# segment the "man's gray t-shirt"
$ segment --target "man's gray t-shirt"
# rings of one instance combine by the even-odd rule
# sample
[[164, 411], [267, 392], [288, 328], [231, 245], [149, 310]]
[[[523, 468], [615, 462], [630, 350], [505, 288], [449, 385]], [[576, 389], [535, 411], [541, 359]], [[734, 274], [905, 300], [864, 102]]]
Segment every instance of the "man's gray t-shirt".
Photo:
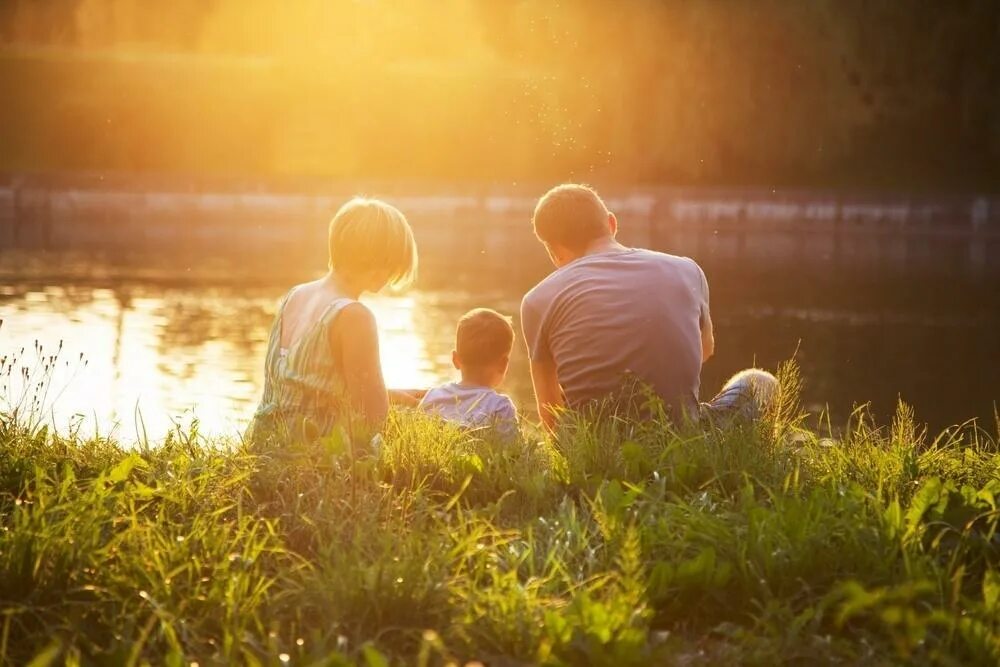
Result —
[[625, 249], [585, 256], [558, 269], [532, 289], [523, 299], [521, 312], [523, 332], [531, 361], [540, 362], [553, 361], [568, 406], [575, 409], [618, 393], [627, 374], [649, 386], [669, 406], [675, 418], [697, 406], [702, 358], [701, 329], [702, 316], [708, 312], [708, 287], [703, 271], [692, 259], [641, 249]]

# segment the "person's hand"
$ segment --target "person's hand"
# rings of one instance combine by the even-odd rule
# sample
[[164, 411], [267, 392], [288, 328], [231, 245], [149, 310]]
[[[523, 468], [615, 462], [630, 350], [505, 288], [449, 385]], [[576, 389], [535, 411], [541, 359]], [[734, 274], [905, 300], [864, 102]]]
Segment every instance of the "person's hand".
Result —
[[389, 400], [391, 404], [406, 407], [416, 407], [427, 393], [428, 389], [388, 389]]

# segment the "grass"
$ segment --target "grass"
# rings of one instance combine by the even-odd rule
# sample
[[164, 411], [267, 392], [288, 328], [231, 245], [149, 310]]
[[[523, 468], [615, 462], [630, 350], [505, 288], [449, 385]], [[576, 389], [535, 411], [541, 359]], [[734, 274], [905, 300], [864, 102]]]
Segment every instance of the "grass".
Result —
[[510, 447], [407, 413], [392, 414], [378, 456], [354, 456], [342, 437], [263, 448], [208, 440], [195, 432], [176, 430], [161, 445], [130, 448], [105, 438], [62, 435], [0, 414], [0, 660], [12, 664], [321, 665], [570, 664], [617, 665], [816, 664], [996, 664], [1000, 659], [1000, 455], [996, 439], [970, 424], [931, 438], [915, 427], [912, 413], [902, 404], [891, 427], [878, 428], [859, 410], [835, 440], [802, 428], [795, 405], [796, 381], [793, 369], [784, 373], [782, 406], [757, 426], [736, 425], [709, 432], [673, 428], [665, 421], [568, 424], [551, 440], [530, 437]]

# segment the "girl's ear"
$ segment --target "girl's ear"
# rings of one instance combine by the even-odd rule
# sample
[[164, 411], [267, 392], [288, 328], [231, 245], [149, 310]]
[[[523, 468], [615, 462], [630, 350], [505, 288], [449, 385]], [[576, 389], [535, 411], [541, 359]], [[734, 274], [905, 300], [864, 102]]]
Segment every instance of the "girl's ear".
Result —
[[453, 365], [456, 370], [461, 370], [461, 362], [457, 352], [457, 350], [452, 350], [452, 359]]

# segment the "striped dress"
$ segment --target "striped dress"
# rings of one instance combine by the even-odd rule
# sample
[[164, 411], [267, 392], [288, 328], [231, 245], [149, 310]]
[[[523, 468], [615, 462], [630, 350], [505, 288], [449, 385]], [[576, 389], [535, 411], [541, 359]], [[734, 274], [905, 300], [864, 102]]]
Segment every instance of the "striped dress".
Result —
[[338, 298], [329, 303], [318, 320], [287, 348], [281, 346], [282, 321], [285, 307], [294, 292], [294, 288], [282, 300], [270, 332], [265, 363], [265, 380], [262, 400], [254, 416], [251, 433], [256, 437], [272, 433], [292, 434], [309, 439], [329, 433], [337, 421], [345, 400], [345, 392], [339, 360], [335, 359], [330, 343], [330, 331], [339, 312], [355, 301], [349, 298]]

